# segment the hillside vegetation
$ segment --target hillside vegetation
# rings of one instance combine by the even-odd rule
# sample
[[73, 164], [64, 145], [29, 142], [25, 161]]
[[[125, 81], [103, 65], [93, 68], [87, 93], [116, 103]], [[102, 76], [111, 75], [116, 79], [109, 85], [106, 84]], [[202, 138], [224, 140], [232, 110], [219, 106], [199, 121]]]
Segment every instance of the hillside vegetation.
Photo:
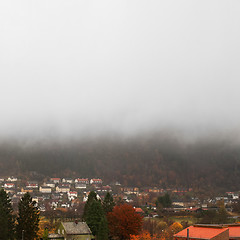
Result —
[[34, 143], [27, 146], [21, 143], [1, 143], [0, 148], [0, 175], [4, 176], [12, 174], [23, 175], [31, 171], [35, 171], [46, 176], [73, 177], [100, 177], [106, 182], [118, 181], [125, 185], [132, 186], [152, 186], [186, 188], [192, 188], [197, 191], [207, 189], [217, 189], [221, 191], [228, 190], [239, 190], [240, 174], [240, 144], [234, 144], [230, 141], [222, 140], [197, 141], [186, 144], [179, 139], [177, 140], [169, 137], [153, 136], [150, 137], [142, 136], [127, 139], [119, 138], [102, 138], [56, 143]]

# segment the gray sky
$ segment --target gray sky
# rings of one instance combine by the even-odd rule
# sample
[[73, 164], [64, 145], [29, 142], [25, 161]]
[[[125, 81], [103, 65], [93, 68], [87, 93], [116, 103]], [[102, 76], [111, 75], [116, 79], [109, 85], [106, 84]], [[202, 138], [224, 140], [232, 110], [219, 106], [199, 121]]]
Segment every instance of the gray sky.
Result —
[[39, 1], [27, 0], [0, 1], [0, 135], [22, 135], [55, 132], [71, 135], [82, 131], [109, 131], [134, 132], [157, 128], [173, 128], [199, 132], [211, 129], [239, 130], [240, 114], [240, 81], [240, 1], [205, 0], [197, 1], [191, 0], [145, 1], [139, 0], [103, 1], [43, 0]]

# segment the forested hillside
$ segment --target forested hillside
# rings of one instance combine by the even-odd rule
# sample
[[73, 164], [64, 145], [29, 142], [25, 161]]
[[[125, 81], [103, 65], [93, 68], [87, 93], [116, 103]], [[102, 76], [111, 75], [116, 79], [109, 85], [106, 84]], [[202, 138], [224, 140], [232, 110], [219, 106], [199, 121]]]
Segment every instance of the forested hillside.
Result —
[[0, 176], [15, 174], [19, 176], [35, 171], [46, 176], [73, 177], [100, 177], [107, 182], [120, 181], [123, 185], [135, 186], [186, 187], [190, 187], [197, 191], [205, 189], [209, 191], [212, 189], [225, 190], [240, 190], [240, 145], [226, 140], [202, 140], [187, 144], [180, 140], [158, 136], [145, 137], [141, 136], [127, 139], [117, 138], [100, 138], [88, 140], [48, 143], [41, 142], [28, 145], [27, 146], [21, 143], [1, 143], [0, 150]]

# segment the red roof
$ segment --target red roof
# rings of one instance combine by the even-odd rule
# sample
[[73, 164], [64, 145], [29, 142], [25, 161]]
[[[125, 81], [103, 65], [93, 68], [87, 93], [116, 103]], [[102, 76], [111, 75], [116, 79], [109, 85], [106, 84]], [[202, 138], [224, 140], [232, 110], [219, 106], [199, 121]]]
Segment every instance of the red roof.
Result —
[[229, 232], [229, 238], [232, 239], [230, 238], [240, 237], [240, 225], [236, 225], [238, 226], [228, 226]]
[[228, 228], [224, 228], [210, 227], [201, 227], [191, 226], [187, 228], [174, 235], [174, 237], [181, 238], [187, 238], [187, 229], [189, 229], [189, 238], [206, 239], [210, 239], [226, 231], [228, 231]]
[[140, 208], [135, 208], [135, 211], [138, 213], [144, 213], [144, 211]]

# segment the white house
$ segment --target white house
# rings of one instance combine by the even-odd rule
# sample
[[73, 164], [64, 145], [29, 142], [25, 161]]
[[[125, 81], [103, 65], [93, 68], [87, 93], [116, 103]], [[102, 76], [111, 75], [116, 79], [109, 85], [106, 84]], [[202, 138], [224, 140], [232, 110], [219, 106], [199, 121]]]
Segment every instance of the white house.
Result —
[[91, 179], [90, 182], [90, 184], [101, 184], [104, 182], [100, 179]]
[[15, 186], [15, 184], [13, 183], [5, 183], [4, 186], [4, 188], [14, 188]]
[[88, 185], [89, 183], [89, 182], [88, 178], [77, 178], [76, 180], [75, 178], [75, 183], [85, 184]]
[[14, 182], [16, 182], [18, 179], [17, 178], [12, 176], [13, 177], [8, 177], [7, 181]]

